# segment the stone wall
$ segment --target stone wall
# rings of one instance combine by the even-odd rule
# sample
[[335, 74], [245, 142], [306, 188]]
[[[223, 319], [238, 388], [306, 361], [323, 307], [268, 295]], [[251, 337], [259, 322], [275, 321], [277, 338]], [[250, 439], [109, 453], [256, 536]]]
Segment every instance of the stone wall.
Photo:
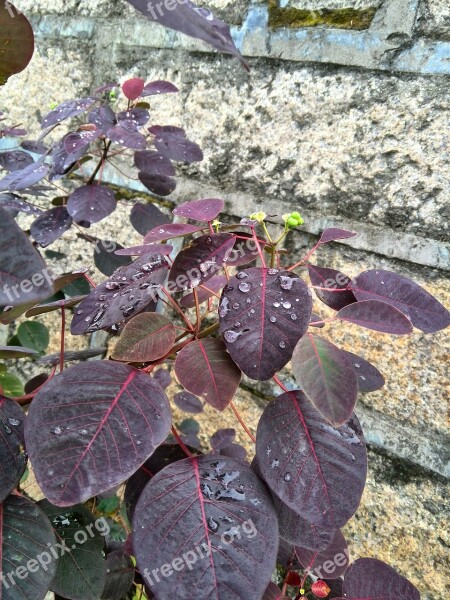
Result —
[[[321, 253], [317, 263], [334, 265], [351, 275], [374, 266], [395, 270], [413, 278], [445, 303], [450, 304], [448, 219], [450, 215], [449, 140], [450, 10], [447, 0], [205, 0], [205, 4], [233, 25], [233, 37], [252, 67], [248, 75], [234, 59], [214, 53], [200, 43], [149, 23], [122, 0], [15, 0], [15, 4], [31, 18], [36, 33], [37, 51], [28, 69], [0, 89], [0, 110], [8, 111], [11, 121], [24, 123], [32, 132], [51, 103], [86, 94], [102, 83], [138, 76], [147, 79], [169, 79], [179, 87], [181, 93], [152, 100], [152, 122], [183, 126], [205, 151], [205, 161], [179, 171], [179, 185], [172, 198], [173, 202], [212, 195], [225, 198], [229, 216], [247, 214], [261, 207], [269, 214], [281, 214], [297, 207], [306, 218], [304, 233], [295, 233], [289, 248], [302, 253], [323, 228], [332, 224], [355, 229], [360, 235]], [[371, 448], [371, 468], [363, 503], [356, 519], [347, 528], [353, 556], [372, 555], [386, 560], [415, 582], [427, 600], [442, 600], [445, 596], [445, 556], [449, 542], [444, 526], [445, 487], [448, 476], [448, 432], [444, 409], [448, 396], [448, 336], [443, 332], [431, 337], [416, 333], [406, 340], [336, 327], [332, 338], [372, 360], [386, 374], [387, 384], [383, 391], [361, 398], [358, 410]], [[125, 227], [127, 210], [119, 210], [108, 221], [107, 230], [125, 244], [131, 240]], [[91, 259], [71, 232], [54, 249], [68, 249], [85, 263]], [[259, 414], [261, 398], [273, 393], [268, 386], [250, 387], [257, 397], [254, 419]], [[142, 191], [142, 187], [122, 176], [114, 181]], [[244, 409], [251, 403], [248, 389], [239, 399]], [[103, 224], [92, 228], [93, 236], [103, 231]]]

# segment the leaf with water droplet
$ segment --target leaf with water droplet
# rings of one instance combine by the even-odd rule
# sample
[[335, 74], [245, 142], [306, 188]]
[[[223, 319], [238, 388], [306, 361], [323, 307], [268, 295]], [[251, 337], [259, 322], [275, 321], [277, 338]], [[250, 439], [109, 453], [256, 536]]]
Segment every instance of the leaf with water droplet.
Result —
[[13, 400], [0, 395], [0, 454], [2, 467], [0, 471], [0, 503], [16, 488], [26, 468], [27, 462], [27, 456], [24, 449], [24, 427], [25, 415], [21, 407]]

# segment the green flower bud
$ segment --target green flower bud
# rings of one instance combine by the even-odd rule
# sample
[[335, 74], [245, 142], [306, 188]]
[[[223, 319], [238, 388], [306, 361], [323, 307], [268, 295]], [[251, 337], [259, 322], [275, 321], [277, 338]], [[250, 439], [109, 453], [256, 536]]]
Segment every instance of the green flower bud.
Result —
[[299, 221], [295, 218], [291, 216], [287, 219], [287, 225], [290, 227], [296, 227], [298, 224], [299, 226]]

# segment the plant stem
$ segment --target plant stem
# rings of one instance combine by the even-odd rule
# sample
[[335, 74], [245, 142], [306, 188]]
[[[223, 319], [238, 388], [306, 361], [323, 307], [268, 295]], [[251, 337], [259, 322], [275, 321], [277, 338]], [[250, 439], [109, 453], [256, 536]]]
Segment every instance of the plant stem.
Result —
[[194, 456], [189, 450], [184, 443], [176, 430], [174, 426], [172, 426], [171, 431], [180, 446], [185, 453], [189, 458], [193, 458]]
[[64, 357], [65, 337], [65, 327], [66, 319], [65, 308], [63, 305], [61, 308], [61, 330], [60, 353], [60, 371], [61, 373], [64, 369]]
[[272, 378], [275, 383], [277, 383], [277, 384], [284, 392], [288, 392], [289, 391], [279, 379], [275, 374]]
[[233, 402], [230, 402], [230, 406], [238, 420], [241, 425], [245, 431], [252, 441], [252, 442], [256, 444], [256, 439], [247, 427], [240, 414], [235, 406]]
[[104, 163], [105, 162], [108, 155], [108, 152], [110, 147], [112, 143], [111, 141], [108, 141], [108, 143], [105, 143], [103, 152], [100, 160], [93, 172], [87, 183], [87, 185], [91, 185], [93, 184], [98, 173], [103, 167]]

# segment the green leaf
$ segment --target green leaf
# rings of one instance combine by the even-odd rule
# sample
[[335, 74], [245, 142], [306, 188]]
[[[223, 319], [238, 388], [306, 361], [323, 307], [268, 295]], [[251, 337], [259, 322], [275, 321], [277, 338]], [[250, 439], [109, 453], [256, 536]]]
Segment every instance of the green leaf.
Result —
[[49, 344], [50, 338], [48, 329], [45, 325], [37, 321], [26, 321], [21, 323], [17, 331], [17, 336], [21, 344], [22, 345], [36, 350], [39, 352], [45, 352]]
[[22, 383], [20, 379], [7, 371], [5, 365], [0, 365], [0, 385], [3, 390], [3, 393], [5, 396], [12, 397], [20, 396], [24, 394], [24, 388]]
[[111, 497], [102, 499], [97, 506], [97, 511], [104, 513], [110, 514], [115, 512], [120, 504], [120, 500], [116, 495]]
[[34, 51], [34, 36], [30, 23], [23, 14], [19, 13], [15, 7], [9, 2], [0, 2], [0, 85], [3, 85], [11, 75], [18, 73], [23, 70], [27, 66], [31, 59]]

